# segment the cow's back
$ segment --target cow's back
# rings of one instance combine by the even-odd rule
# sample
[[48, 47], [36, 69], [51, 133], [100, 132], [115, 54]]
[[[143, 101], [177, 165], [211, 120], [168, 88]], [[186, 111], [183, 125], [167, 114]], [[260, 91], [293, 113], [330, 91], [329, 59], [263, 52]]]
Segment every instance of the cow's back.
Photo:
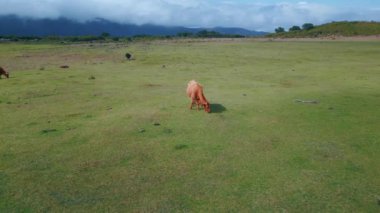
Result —
[[201, 88], [200, 84], [195, 81], [196, 80], [192, 80], [188, 83], [187, 92], [188, 97], [191, 97], [198, 92], [199, 88], [200, 90]]

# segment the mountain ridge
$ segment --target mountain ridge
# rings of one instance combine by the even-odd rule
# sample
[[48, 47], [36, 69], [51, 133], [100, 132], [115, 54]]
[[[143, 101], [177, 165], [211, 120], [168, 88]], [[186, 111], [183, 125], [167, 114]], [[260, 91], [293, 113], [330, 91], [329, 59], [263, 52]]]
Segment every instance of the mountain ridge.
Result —
[[105, 32], [106, 32], [113, 36], [132, 36], [141, 35], [164, 36], [168, 35], [172, 36], [182, 32], [191, 33], [196, 33], [203, 30], [208, 30], [217, 32], [223, 34], [234, 34], [244, 36], [259, 36], [266, 35], [266, 32], [248, 30], [243, 28], [233, 27], [196, 28], [192, 28], [179, 26], [165, 26], [149, 24], [138, 25], [134, 24], [123, 24], [99, 18], [84, 22], [80, 22], [65, 18], [50, 19], [46, 18], [42, 19], [22, 18], [15, 15], [8, 15], [4, 16], [0, 16], [0, 35], [31, 36], [49, 36], [53, 35], [58, 36], [71, 36], [94, 35], [100, 35]]

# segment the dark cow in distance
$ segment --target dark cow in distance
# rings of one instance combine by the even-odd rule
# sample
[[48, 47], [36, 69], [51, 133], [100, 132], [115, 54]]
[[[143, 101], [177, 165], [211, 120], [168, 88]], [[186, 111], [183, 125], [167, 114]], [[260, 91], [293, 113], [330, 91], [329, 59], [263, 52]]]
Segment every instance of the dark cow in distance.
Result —
[[132, 55], [130, 53], [126, 53], [125, 55], [128, 60], [132, 60]]
[[8, 79], [9, 77], [9, 72], [8, 72], [4, 69], [1, 67], [0, 68], [0, 80], [2, 75], [3, 75], [7, 77]]

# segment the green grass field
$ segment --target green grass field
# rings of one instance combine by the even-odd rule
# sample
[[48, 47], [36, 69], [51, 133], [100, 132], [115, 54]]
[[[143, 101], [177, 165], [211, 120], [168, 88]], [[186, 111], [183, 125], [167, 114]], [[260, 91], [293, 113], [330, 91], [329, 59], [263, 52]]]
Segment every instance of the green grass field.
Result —
[[[243, 40], [181, 40], [110, 44], [81, 44], [75, 45], [41, 44], [0, 44], [0, 66], [7, 67], [12, 78], [0, 80], [0, 212], [254, 212], [378, 212], [380, 208], [380, 42], [266, 42]], [[185, 92], [187, 83], [192, 78], [203, 84], [205, 94], [212, 105], [213, 113], [188, 109], [190, 102]], [[123, 55], [127, 52], [133, 53], [136, 60], [126, 61]], [[59, 65], [69, 65], [70, 69], [60, 69]], [[298, 99], [317, 103], [297, 102]]]

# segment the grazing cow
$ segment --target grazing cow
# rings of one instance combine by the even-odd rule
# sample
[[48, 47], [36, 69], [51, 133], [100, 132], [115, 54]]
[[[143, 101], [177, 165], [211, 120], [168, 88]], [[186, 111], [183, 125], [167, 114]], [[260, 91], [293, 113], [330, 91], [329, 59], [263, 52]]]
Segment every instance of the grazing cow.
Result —
[[4, 69], [1, 67], [0, 68], [0, 80], [2, 75], [3, 75], [7, 77], [8, 79], [9, 77], [9, 72], [8, 72]]
[[203, 106], [205, 111], [209, 113], [211, 112], [210, 105], [203, 93], [203, 87], [198, 83], [194, 80], [191, 80], [188, 84], [187, 91], [187, 95], [191, 98], [191, 102], [190, 109], [192, 109], [193, 105], [196, 104], [197, 104], [197, 109], [199, 110], [201, 105], [202, 106]]
[[126, 53], [126, 55], [125, 55], [128, 60], [131, 60], [132, 59], [132, 55], [130, 53]]

